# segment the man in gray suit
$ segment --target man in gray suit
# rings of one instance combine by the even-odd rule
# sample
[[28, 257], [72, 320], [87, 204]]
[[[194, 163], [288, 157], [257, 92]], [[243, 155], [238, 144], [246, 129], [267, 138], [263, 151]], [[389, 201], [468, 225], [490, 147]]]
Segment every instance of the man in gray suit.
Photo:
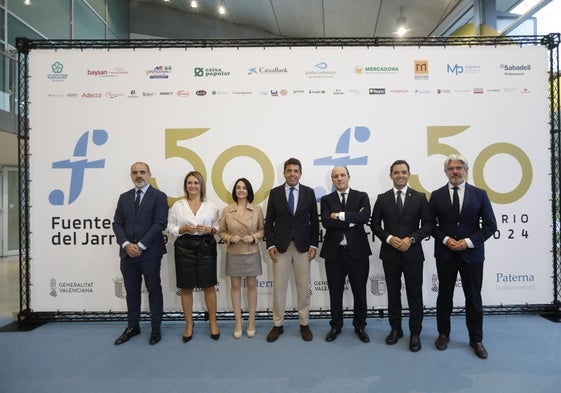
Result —
[[149, 303], [151, 314], [151, 325], [152, 329], [149, 341], [151, 345], [157, 344], [161, 339], [161, 323], [163, 315], [163, 297], [160, 274], [161, 259], [166, 250], [163, 232], [167, 225], [168, 207], [166, 194], [154, 188], [150, 184], [151, 173], [148, 164], [141, 162], [136, 162], [131, 167], [130, 175], [135, 187], [120, 195], [114, 217], [113, 229], [120, 248], [119, 252], [121, 260], [120, 265], [126, 291], [127, 313], [128, 326], [113, 344], [120, 345], [140, 333], [141, 293], [142, 277], [149, 294]]
[[268, 251], [273, 263], [273, 327], [266, 338], [268, 342], [275, 342], [284, 331], [283, 324], [289, 275], [293, 269], [297, 293], [297, 307], [300, 325], [300, 332], [304, 341], [311, 341], [314, 337], [308, 325], [310, 298], [309, 284], [310, 278], [310, 261], [315, 258], [318, 246], [319, 224], [316, 199], [313, 189], [298, 183], [302, 174], [300, 161], [295, 158], [290, 158], [284, 164], [284, 175], [286, 182], [270, 191], [265, 222], [265, 234]]

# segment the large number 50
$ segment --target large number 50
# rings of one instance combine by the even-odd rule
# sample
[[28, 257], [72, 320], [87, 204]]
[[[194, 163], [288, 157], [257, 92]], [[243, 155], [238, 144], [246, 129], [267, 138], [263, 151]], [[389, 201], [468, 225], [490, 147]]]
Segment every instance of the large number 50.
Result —
[[[255, 147], [247, 145], [237, 145], [229, 148], [222, 152], [217, 158], [212, 169], [212, 184], [216, 194], [220, 199], [226, 203], [231, 203], [231, 192], [224, 184], [222, 177], [223, 172], [227, 164], [233, 159], [239, 157], [248, 157], [254, 159], [259, 165], [263, 173], [263, 179], [261, 187], [254, 194], [254, 203], [258, 204], [266, 198], [273, 184], [274, 178], [274, 170], [272, 165], [265, 153]], [[208, 182], [207, 172], [202, 158], [192, 150], [188, 148], [178, 145], [180, 141], [196, 138], [210, 129], [208, 128], [178, 128], [178, 129], [165, 129], [165, 158], [179, 158], [183, 159], [192, 165], [193, 169], [199, 171]], [[176, 201], [183, 197], [168, 197], [168, 203], [170, 206]], [[156, 178], [152, 178], [153, 186], [157, 188]], [[244, 177], [242, 173], [240, 177]]]
[[[500, 204], [506, 204], [514, 202], [523, 197], [528, 190], [531, 184], [533, 176], [533, 172], [531, 163], [525, 152], [515, 145], [505, 142], [492, 144], [484, 148], [476, 158], [473, 164], [473, 181], [475, 185], [486, 190], [492, 202]], [[519, 184], [511, 191], [503, 193], [493, 190], [489, 187], [484, 177], [484, 169], [489, 159], [498, 154], [506, 154], [511, 156], [517, 160], [522, 170], [522, 175]], [[460, 154], [456, 149], [449, 145], [440, 142], [440, 139], [450, 137], [458, 134], [469, 128], [469, 126], [427, 126], [427, 155], [430, 156], [436, 154], [447, 156], [451, 154]], [[410, 185], [416, 189], [421, 190], [427, 194], [429, 193], [421, 184], [418, 175], [411, 175], [410, 180]]]

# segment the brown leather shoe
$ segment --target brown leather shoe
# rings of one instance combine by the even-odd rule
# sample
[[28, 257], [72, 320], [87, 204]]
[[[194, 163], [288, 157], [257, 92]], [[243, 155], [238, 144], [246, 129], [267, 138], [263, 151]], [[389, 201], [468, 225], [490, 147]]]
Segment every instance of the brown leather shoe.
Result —
[[447, 345], [449, 341], [449, 336], [443, 334], [439, 334], [439, 335], [435, 342], [435, 345], [438, 350], [443, 350], [447, 349]]
[[422, 346], [419, 335], [411, 335], [410, 339], [409, 348], [411, 352], [417, 352], [421, 350]]
[[276, 341], [279, 337], [284, 331], [283, 326], [274, 326], [268, 334], [266, 338], [267, 343], [268, 342], [272, 342]]
[[473, 348], [476, 355], [477, 356], [482, 359], [487, 359], [488, 355], [488, 354], [485, 348], [481, 342], [472, 342], [474, 341], [470, 342], [470, 346]]
[[300, 332], [303, 340], [306, 341], [312, 341], [313, 337], [313, 335], [308, 325], [300, 325]]

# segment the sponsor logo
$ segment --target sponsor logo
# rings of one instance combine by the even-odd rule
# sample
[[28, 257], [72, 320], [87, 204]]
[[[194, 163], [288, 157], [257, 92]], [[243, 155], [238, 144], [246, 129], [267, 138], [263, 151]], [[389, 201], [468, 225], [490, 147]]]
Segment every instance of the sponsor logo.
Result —
[[451, 90], [449, 89], [437, 89], [437, 94], [450, 94], [451, 92]]
[[189, 97], [190, 95], [191, 94], [187, 91], [183, 90], [180, 90], [176, 92], [176, 95], [180, 97]]
[[251, 91], [232, 91], [232, 94], [235, 95], [251, 95], [254, 93]]
[[82, 295], [94, 292], [94, 282], [58, 282], [58, 284], [56, 279], [52, 278], [50, 281], [50, 290], [49, 295], [52, 297], [56, 297], [60, 294], [72, 294], [76, 293]]
[[222, 70], [222, 68], [218, 67], [207, 67], [209, 68], [201, 67], [195, 67], [194, 70], [194, 76], [197, 77], [221, 77], [228, 76], [232, 73], [231, 72]]
[[218, 90], [214, 90], [210, 93], [213, 95], [226, 95], [229, 94], [225, 91]]
[[63, 94], [49, 93], [48, 96], [50, 98], [63, 98], [64, 96]]
[[375, 296], [379, 297], [385, 294], [387, 289], [386, 283], [385, 280], [385, 276], [382, 274], [374, 274], [370, 276], [370, 283], [371, 283], [370, 287], [371, 293]]
[[[118, 278], [113, 279], [114, 287], [114, 293], [117, 298], [121, 299], [125, 299], [126, 297], [126, 291], [123, 278], [122, 277], [118, 277]], [[144, 284], [142, 284], [141, 291], [143, 295], [149, 294]]]
[[361, 65], [354, 66], [354, 73], [357, 75], [365, 75], [372, 74], [370, 75], [378, 74], [376, 75], [385, 74], [395, 74], [399, 72], [399, 67], [392, 65], [369, 65], [365, 66]]
[[171, 91], [163, 91], [159, 92], [159, 95], [162, 96], [171, 96], [175, 95], [175, 93]]
[[332, 93], [334, 95], [343, 95], [345, 94], [343, 90], [339, 89], [335, 89]]
[[308, 92], [308, 94], [325, 94], [328, 92], [324, 89], [309, 89]]
[[172, 67], [170, 66], [157, 66], [152, 69], [148, 70], [146, 70], [146, 75], [149, 76], [149, 79], [165, 79], [169, 78], [169, 77], [172, 72]]
[[391, 94], [408, 94], [409, 92], [409, 90], [407, 89], [390, 89], [389, 92]]
[[204, 96], [208, 93], [204, 90], [197, 90], [195, 94], [198, 96]]
[[302, 89], [295, 89], [297, 90], [293, 90], [292, 93], [295, 95], [301, 94], [305, 94], [306, 92], [306, 90]]
[[151, 97], [156, 95], [156, 93], [155, 92], [151, 92], [143, 91], [142, 94], [143, 97]]
[[107, 92], [105, 94], [106, 99], [107, 98], [115, 98], [124, 96], [125, 95], [121, 93]]
[[499, 291], [531, 291], [535, 290], [536, 286], [536, 277], [532, 274], [517, 274], [502, 272], [498, 272], [495, 274], [496, 290]]
[[131, 90], [127, 96], [129, 98], [138, 98], [139, 96], [136, 92], [136, 90], [132, 89], [134, 90]]
[[414, 63], [414, 78], [417, 80], [425, 80], [429, 79], [429, 64], [428, 60], [415, 60]]
[[127, 75], [128, 73], [127, 69], [121, 68], [113, 68], [115, 69], [107, 70], [106, 69], [100, 70], [93, 70], [87, 69], [87, 72], [86, 70], [88, 76], [97, 77], [118, 77], [122, 75]]
[[457, 76], [459, 75], [466, 74], [474, 74], [479, 73], [481, 66], [477, 65], [473, 65], [447, 64], [446, 68], [446, 72], [449, 74], [453, 74]]
[[260, 66], [262, 67], [252, 67], [248, 68], [248, 75], [279, 75], [288, 74], [288, 70], [287, 67], [282, 67], [276, 66], [270, 67], [264, 66]]
[[369, 88], [369, 95], [385, 95], [386, 93], [386, 89], [384, 88]]
[[530, 72], [531, 70], [531, 66], [530, 64], [522, 65], [516, 65], [500, 64], [499, 67], [501, 71], [503, 71], [505, 76], [521, 76], [525, 75], [526, 72]]
[[47, 75], [47, 79], [52, 81], [55, 82], [61, 82], [65, 81], [68, 77], [68, 74], [62, 72], [64, 68], [63, 64], [57, 61], [57, 62], [53, 63], [51, 66], [52, 73], [48, 73]]
[[484, 93], [484, 89], [482, 88], [474, 88], [473, 91], [474, 94], [482, 94]]
[[305, 71], [305, 76], [310, 79], [325, 78], [334, 78], [336, 75], [336, 71], [328, 70], [328, 64], [325, 62], [322, 62], [315, 64], [313, 69], [311, 70]]
[[[72, 158], [54, 162], [50, 165], [54, 169], [70, 170], [70, 179], [68, 193], [68, 197], [66, 201], [68, 205], [72, 204], [81, 194], [86, 173], [86, 170], [93, 169], [101, 169], [105, 167], [105, 159], [88, 160], [88, 149], [90, 142], [95, 146], [103, 146], [108, 140], [108, 132], [99, 128], [94, 130], [84, 132], [79, 138], [74, 148]], [[48, 197], [50, 203], [55, 206], [62, 206], [65, 202], [65, 192], [59, 188], [51, 191]]]
[[103, 96], [103, 94], [102, 93], [98, 93], [86, 92], [87, 93], [82, 93], [81, 97], [84, 98], [102, 98]]
[[67, 93], [67, 98], [78, 98], [79, 96], [79, 94], [77, 93]]
[[417, 94], [430, 94], [431, 92], [430, 90], [424, 89], [418, 89], [414, 90], [414, 93]]

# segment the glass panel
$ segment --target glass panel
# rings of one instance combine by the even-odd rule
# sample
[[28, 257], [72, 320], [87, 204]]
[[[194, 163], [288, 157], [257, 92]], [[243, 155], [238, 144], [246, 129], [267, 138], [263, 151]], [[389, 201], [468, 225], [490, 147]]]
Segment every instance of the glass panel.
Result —
[[[93, 9], [105, 20], [106, 19], [106, 0], [92, 0], [88, 0], [88, 2]], [[115, 0], [107, 0], [108, 3], [118, 2]]]
[[127, 0], [113, 0], [108, 3], [108, 25], [112, 36], [107, 38], [115, 39], [129, 39], [129, 8]]
[[0, 58], [0, 109], [9, 112], [14, 109], [14, 100], [16, 96], [15, 88], [17, 84], [15, 79], [16, 77], [15, 73], [16, 69], [16, 61], [7, 56], [3, 55]]
[[75, 2], [74, 27], [74, 35], [73, 39], [105, 39], [106, 36], [105, 31], [105, 23], [86, 5], [80, 1]]
[[[67, 0], [54, 0], [44, 1], [33, 0], [30, 5], [25, 5], [23, 1], [10, 1], [8, 5], [8, 11], [12, 13], [39, 32], [45, 37], [38, 38], [63, 39], [70, 39], [70, 7], [71, 1]], [[8, 27], [11, 29], [11, 22], [9, 21]]]
[[11, 46], [15, 47], [16, 43], [15, 41], [16, 37], [25, 37], [31, 39], [40, 39], [44, 38], [40, 36], [24, 24], [10, 15], [8, 15], [8, 42]]

